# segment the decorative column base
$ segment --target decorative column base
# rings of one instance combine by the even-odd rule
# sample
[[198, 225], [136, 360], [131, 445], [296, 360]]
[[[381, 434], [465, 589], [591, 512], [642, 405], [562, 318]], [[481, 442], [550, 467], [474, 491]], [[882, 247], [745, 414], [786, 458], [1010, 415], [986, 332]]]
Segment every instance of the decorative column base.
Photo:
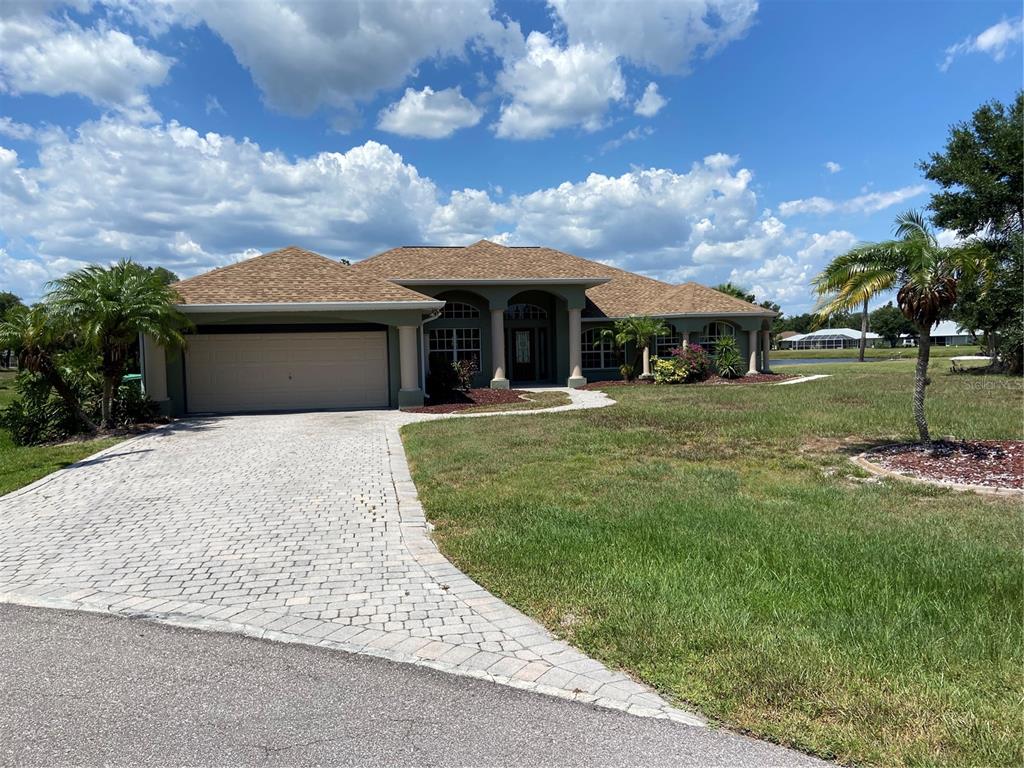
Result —
[[506, 390], [510, 388], [510, 384], [508, 378], [496, 378], [491, 380], [489, 385], [491, 389], [504, 389]]
[[582, 377], [569, 377], [567, 384], [568, 387], [573, 389], [583, 387], [587, 382], [587, 378], [580, 376]]
[[410, 408], [423, 406], [424, 402], [424, 393], [420, 388], [413, 389], [400, 389], [398, 395], [398, 405], [400, 409]]

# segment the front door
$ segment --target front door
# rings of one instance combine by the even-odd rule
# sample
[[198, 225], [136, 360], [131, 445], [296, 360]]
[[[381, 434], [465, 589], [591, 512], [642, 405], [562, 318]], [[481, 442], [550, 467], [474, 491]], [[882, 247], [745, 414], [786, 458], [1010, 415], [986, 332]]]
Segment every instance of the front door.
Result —
[[511, 343], [509, 349], [511, 379], [518, 381], [533, 381], [537, 379], [536, 356], [536, 328], [517, 328], [510, 331]]

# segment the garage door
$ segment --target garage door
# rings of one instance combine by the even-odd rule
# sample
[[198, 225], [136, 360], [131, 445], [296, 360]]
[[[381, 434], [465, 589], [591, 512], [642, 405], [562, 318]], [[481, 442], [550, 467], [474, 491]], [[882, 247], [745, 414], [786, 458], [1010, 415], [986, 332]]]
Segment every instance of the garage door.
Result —
[[388, 403], [388, 374], [386, 332], [381, 331], [362, 332], [275, 333], [261, 334], [198, 334], [190, 337], [186, 353], [186, 392], [188, 411], [193, 412], [225, 412], [373, 407], [386, 407]]

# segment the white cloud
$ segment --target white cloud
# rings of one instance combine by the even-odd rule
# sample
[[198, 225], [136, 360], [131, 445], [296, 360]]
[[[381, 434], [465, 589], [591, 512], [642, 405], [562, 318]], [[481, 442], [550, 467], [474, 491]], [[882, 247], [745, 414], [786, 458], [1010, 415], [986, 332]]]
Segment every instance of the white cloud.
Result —
[[825, 169], [831, 174], [836, 174], [842, 170], [842, 166], [838, 162], [832, 161], [827, 161], [824, 165]]
[[994, 61], [999, 62], [1005, 58], [1008, 52], [1021, 43], [1024, 38], [1024, 17], [1018, 17], [1014, 19], [1003, 19], [999, 22], [989, 27], [979, 34], [969, 36], [960, 42], [947, 48], [943, 62], [938, 66], [941, 71], [946, 72], [957, 57], [974, 52], [988, 54]]
[[627, 143], [637, 141], [647, 137], [654, 133], [654, 129], [649, 126], [639, 126], [630, 129], [620, 136], [606, 142], [601, 146], [600, 151], [601, 155], [620, 147]]
[[658, 85], [652, 81], [646, 87], [641, 97], [635, 106], [634, 113], [644, 117], [654, 117], [669, 101], [659, 93]]
[[625, 81], [614, 55], [603, 49], [577, 45], [561, 48], [543, 33], [533, 32], [527, 37], [525, 54], [504, 66], [497, 79], [498, 87], [509, 99], [503, 104], [495, 127], [496, 135], [501, 138], [526, 139], [542, 138], [561, 128], [577, 125], [590, 132], [601, 128], [609, 104], [625, 97]]
[[149, 104], [146, 89], [164, 82], [173, 60], [156, 51], [138, 45], [128, 34], [101, 24], [93, 28], [84, 28], [66, 16], [59, 19], [48, 16], [46, 4], [14, 4], [0, 13], [0, 91], [13, 94], [36, 93], [52, 96], [78, 94], [105, 108], [113, 108], [139, 119], [153, 120], [156, 116]]
[[499, 190], [462, 189], [448, 194], [387, 146], [371, 141], [343, 152], [326, 152], [292, 158], [245, 140], [214, 133], [203, 134], [175, 122], [147, 126], [111, 117], [83, 124], [72, 135], [53, 128], [39, 135], [39, 165], [23, 166], [14, 150], [0, 148], [0, 230], [6, 251], [0, 277], [28, 298], [37, 297], [46, 281], [83, 262], [107, 262], [125, 256], [150, 264], [161, 264], [184, 276], [293, 242], [331, 256], [358, 259], [397, 244], [422, 242], [465, 244], [485, 236], [511, 244], [544, 244], [669, 280], [697, 279], [712, 283], [729, 278], [730, 270], [768, 269], [779, 256], [812, 264], [841, 243], [837, 234], [813, 235], [789, 228], [760, 205], [753, 187], [753, 174], [734, 155], [714, 154], [680, 172], [663, 168], [635, 169], [616, 177], [597, 174], [503, 199]]
[[0, 135], [6, 136], [18, 140], [26, 140], [31, 138], [34, 134], [34, 129], [32, 126], [18, 122], [7, 116], [0, 116]]
[[23, 259], [23, 250], [11, 244], [18, 241], [44, 265], [63, 258], [102, 263], [125, 256], [189, 274], [238, 259], [249, 249], [267, 250], [290, 243], [303, 243], [330, 255], [358, 258], [393, 244], [427, 240], [426, 226], [437, 207], [437, 188], [386, 146], [371, 141], [342, 153], [326, 152], [292, 160], [279, 153], [264, 151], [255, 143], [213, 133], [202, 135], [173, 121], [165, 125], [142, 126], [113, 118], [83, 124], [73, 137], [55, 131], [39, 146], [39, 167], [19, 167], [15, 152], [0, 149], [0, 227], [10, 252]]
[[205, 98], [205, 111], [207, 115], [217, 114], [226, 115], [226, 111], [221, 104], [216, 96], [210, 95], [208, 94]]
[[694, 60], [712, 56], [731, 42], [742, 37], [753, 23], [758, 5], [756, 0], [646, 0], [642, 2], [620, 2], [616, 0], [548, 0], [566, 26], [570, 44], [579, 43], [608, 49], [640, 66], [653, 68], [666, 73], [683, 74], [689, 71]]
[[729, 273], [729, 281], [748, 287], [759, 299], [767, 298], [789, 307], [792, 314], [794, 304], [802, 309], [811, 306], [809, 287], [810, 282], [831, 258], [851, 248], [856, 242], [856, 238], [848, 231], [834, 230], [824, 234], [798, 235], [795, 241], [805, 243], [804, 247], [800, 248], [792, 255], [792, 247], [778, 247], [779, 243], [768, 243], [769, 252], [776, 252], [775, 256], [762, 254], [760, 263], [754, 262], [756, 266], [736, 267]]
[[818, 196], [782, 202], [779, 206], [779, 214], [786, 217], [801, 214], [862, 213], [872, 213], [880, 211], [920, 195], [928, 188], [924, 185], [912, 185], [889, 191], [865, 193], [841, 202]]
[[421, 62], [430, 58], [463, 55], [469, 41], [478, 38], [499, 39], [504, 27], [490, 17], [490, 0], [465, 0], [455, 3], [425, 2], [421, 0], [351, 0], [347, 2], [304, 2], [300, 0], [273, 0], [246, 4], [242, 13], [238, 3], [190, 0], [160, 6], [164, 11], [154, 23], [206, 24], [230, 46], [237, 60], [248, 69], [270, 106], [290, 114], [307, 114], [320, 107], [349, 107], [357, 100], [369, 98], [378, 91], [399, 87]]
[[428, 138], [442, 138], [450, 136], [457, 130], [475, 125], [482, 119], [483, 111], [462, 95], [460, 88], [452, 88], [435, 91], [428, 86], [420, 92], [408, 87], [401, 99], [387, 107], [379, 114], [378, 129], [405, 136]]

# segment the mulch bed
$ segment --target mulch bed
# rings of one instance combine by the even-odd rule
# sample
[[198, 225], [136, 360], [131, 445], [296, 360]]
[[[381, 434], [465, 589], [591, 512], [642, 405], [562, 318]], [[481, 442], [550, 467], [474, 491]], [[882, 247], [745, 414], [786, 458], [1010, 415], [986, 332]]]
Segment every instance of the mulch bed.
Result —
[[522, 402], [522, 395], [529, 394], [521, 390], [507, 389], [507, 390], [484, 388], [479, 388], [461, 392], [456, 392], [447, 396], [443, 402], [438, 402], [437, 398], [430, 398], [430, 404], [419, 407], [406, 409], [407, 412], [418, 413], [451, 413], [477, 406], [491, 405]]
[[1024, 487], [1024, 441], [938, 441], [929, 446], [906, 444], [886, 446], [871, 451], [867, 456], [870, 462], [889, 470], [932, 481], [1019, 489]]
[[[761, 373], [732, 379], [727, 379], [714, 375], [702, 382], [694, 382], [698, 385], [735, 385], [765, 383], [777, 383], [788, 379], [797, 378], [793, 375], [787, 374], [768, 374]], [[609, 387], [630, 386], [648, 386], [655, 383], [651, 381], [638, 381], [611, 380], [607, 381], [589, 382], [581, 388], [588, 390], [602, 390]], [[680, 385], [667, 385], [671, 387]]]
[[790, 374], [773, 374], [757, 373], [759, 374], [747, 375], [734, 379], [727, 379], [714, 375], [705, 381], [700, 383], [704, 385], [733, 385], [767, 383], [776, 383], [797, 377]]

